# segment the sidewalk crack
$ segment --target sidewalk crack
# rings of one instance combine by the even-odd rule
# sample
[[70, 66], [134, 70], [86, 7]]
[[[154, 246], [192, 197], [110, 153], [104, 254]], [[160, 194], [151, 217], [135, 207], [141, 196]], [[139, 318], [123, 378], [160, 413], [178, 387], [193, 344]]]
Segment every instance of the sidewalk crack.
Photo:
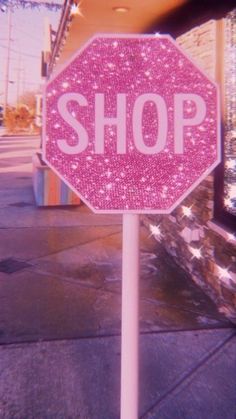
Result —
[[203, 356], [197, 364], [196, 366], [191, 369], [191, 371], [187, 371], [178, 381], [174, 383], [172, 387], [167, 391], [143, 414], [141, 415], [139, 419], [148, 419], [152, 417], [150, 416], [159, 405], [181, 385], [189, 378], [209, 360], [214, 357], [214, 355], [218, 353], [229, 341], [235, 337], [236, 337], [236, 332], [234, 331], [222, 342], [221, 342], [215, 347], [206, 354], [208, 355]]

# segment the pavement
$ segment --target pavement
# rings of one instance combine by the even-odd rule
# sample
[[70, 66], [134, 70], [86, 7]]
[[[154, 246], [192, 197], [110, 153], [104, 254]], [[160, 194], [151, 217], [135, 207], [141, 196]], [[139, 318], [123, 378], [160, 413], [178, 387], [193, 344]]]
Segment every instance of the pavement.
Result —
[[[31, 156], [39, 145], [39, 139], [35, 137], [1, 137], [0, 142], [1, 161], [0, 166], [0, 419], [119, 419], [120, 377], [121, 280], [121, 241], [122, 219], [117, 215], [95, 215], [84, 205], [77, 207], [37, 208], [33, 197]], [[175, 263], [145, 227], [141, 225], [140, 331], [140, 376], [139, 419], [236, 419], [236, 335], [234, 326], [219, 312], [214, 304]]]

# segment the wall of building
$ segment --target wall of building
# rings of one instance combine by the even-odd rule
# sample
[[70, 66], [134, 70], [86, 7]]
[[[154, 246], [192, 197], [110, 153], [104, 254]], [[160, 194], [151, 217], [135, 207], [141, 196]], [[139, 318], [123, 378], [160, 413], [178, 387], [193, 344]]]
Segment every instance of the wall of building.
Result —
[[[236, 322], [236, 244], [235, 237], [230, 233], [213, 221], [214, 197], [214, 175], [211, 174], [196, 188], [170, 216], [145, 216], [143, 220], [148, 227], [152, 225], [159, 226], [155, 237], [163, 243], [166, 249], [183, 268], [190, 274], [194, 281], [202, 287], [217, 303], [220, 311], [225, 313], [227, 317]], [[223, 21], [216, 21], [212, 20], [177, 38], [179, 44], [205, 71], [211, 78], [216, 79], [222, 75], [223, 60], [219, 53], [219, 40], [222, 48], [222, 38], [224, 31]]]

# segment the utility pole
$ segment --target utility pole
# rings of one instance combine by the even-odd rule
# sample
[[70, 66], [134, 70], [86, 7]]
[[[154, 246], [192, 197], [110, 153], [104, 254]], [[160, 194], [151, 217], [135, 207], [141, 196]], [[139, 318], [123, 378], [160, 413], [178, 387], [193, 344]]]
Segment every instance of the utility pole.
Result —
[[24, 93], [26, 89], [26, 73], [25, 68], [22, 68], [22, 80], [21, 78], [22, 84], [22, 93]]
[[48, 73], [48, 67], [51, 55], [52, 45], [51, 33], [52, 33], [51, 25], [50, 25], [48, 17], [44, 17], [44, 31], [43, 42], [42, 61], [42, 71], [41, 73], [42, 77], [46, 78]]
[[17, 72], [17, 78], [16, 91], [17, 105], [19, 105], [20, 90], [21, 78], [21, 73], [23, 70], [23, 68], [21, 68], [21, 54], [19, 54], [18, 59], [18, 67], [16, 68]]
[[6, 61], [5, 76], [5, 80], [4, 99], [4, 117], [5, 119], [8, 103], [8, 97], [9, 79], [10, 59], [10, 52], [11, 40], [12, 20], [12, 11], [10, 6], [8, 9], [8, 24], [7, 43], [7, 50]]
[[19, 104], [19, 99], [20, 83], [20, 74], [21, 70], [20, 65], [20, 59], [19, 57], [17, 72], [17, 82], [16, 91], [17, 103], [17, 107]]

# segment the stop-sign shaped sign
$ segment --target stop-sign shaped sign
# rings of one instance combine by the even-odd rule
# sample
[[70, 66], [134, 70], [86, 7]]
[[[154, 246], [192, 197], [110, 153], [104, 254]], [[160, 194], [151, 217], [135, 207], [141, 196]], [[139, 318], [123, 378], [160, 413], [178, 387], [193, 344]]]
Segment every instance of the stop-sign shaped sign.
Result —
[[44, 158], [50, 167], [96, 212], [170, 213], [215, 167], [219, 162], [219, 103], [217, 87], [185, 54], [169, 36], [139, 35], [100, 35], [94, 37], [65, 65], [63, 69], [48, 82], [45, 93]]

